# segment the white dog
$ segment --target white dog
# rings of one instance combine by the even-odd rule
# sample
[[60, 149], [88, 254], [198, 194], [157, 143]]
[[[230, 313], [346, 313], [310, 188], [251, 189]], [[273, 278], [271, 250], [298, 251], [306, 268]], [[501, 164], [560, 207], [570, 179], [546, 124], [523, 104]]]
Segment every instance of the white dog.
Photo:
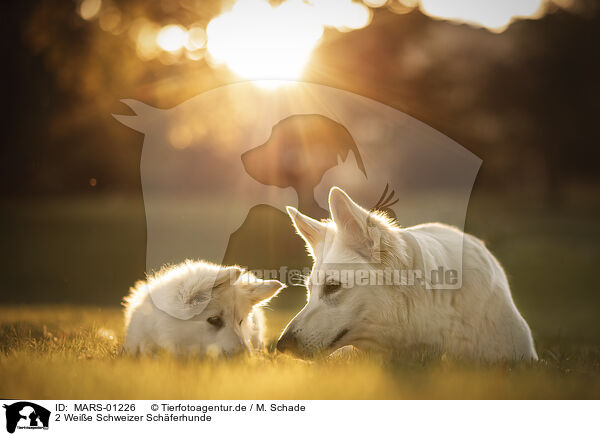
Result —
[[[360, 349], [399, 350], [424, 345], [459, 357], [488, 360], [519, 359], [536, 360], [537, 356], [529, 327], [515, 306], [503, 268], [481, 241], [454, 228], [440, 224], [428, 224], [407, 228], [398, 228], [382, 215], [368, 212], [356, 204], [340, 188], [332, 188], [329, 195], [330, 221], [317, 221], [289, 207], [288, 212], [298, 233], [305, 241], [315, 262], [308, 283], [309, 297], [306, 305], [287, 326], [278, 342], [277, 349], [306, 359], [318, 353], [329, 353], [345, 345], [353, 345]], [[462, 265], [462, 285], [457, 289], [430, 289], [424, 280], [412, 283], [357, 284], [359, 275], [372, 277], [383, 271], [425, 271], [430, 263]], [[463, 247], [456, 247], [458, 241]]]
[[139, 281], [130, 291], [130, 295], [124, 299], [125, 308], [126, 336], [124, 351], [130, 354], [148, 353], [160, 348], [176, 354], [197, 354], [232, 355], [243, 351], [263, 348], [263, 313], [258, 307], [277, 294], [285, 285], [276, 280], [263, 281], [235, 266], [224, 267], [204, 262], [187, 261], [173, 267], [164, 269], [146, 281]]

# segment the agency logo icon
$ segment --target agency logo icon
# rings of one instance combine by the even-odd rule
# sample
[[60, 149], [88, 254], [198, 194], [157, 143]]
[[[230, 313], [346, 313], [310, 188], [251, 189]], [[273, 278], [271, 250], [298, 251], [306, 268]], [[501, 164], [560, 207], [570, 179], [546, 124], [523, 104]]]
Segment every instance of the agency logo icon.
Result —
[[14, 433], [16, 429], [25, 429], [29, 430], [34, 429], [42, 429], [47, 430], [49, 426], [49, 422], [51, 413], [48, 409], [34, 403], [25, 401], [21, 401], [8, 405], [2, 405], [6, 410], [6, 429], [8, 433]]

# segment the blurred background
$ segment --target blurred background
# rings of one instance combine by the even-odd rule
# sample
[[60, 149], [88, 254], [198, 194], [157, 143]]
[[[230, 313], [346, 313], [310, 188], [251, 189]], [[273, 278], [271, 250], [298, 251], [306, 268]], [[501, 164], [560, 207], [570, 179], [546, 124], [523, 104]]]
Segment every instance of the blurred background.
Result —
[[[420, 120], [458, 142], [483, 160], [467, 215], [466, 229], [485, 240], [507, 269], [516, 300], [537, 337], [600, 338], [599, 295], [594, 269], [600, 260], [598, 145], [600, 141], [597, 125], [600, 100], [600, 4], [593, 0], [388, 0], [350, 1], [177, 0], [147, 1], [89, 0], [77, 1], [42, 0], [3, 3], [3, 140], [0, 175], [3, 277], [0, 283], [0, 304], [60, 303], [117, 306], [130, 285], [145, 275], [146, 226], [139, 171], [143, 135], [120, 124], [110, 115], [132, 113], [119, 100], [128, 97], [159, 108], [169, 108], [214, 87], [250, 79], [297, 79], [339, 88], [385, 103]], [[301, 288], [289, 290], [273, 302], [273, 308], [294, 311], [302, 307], [306, 294]], [[297, 266], [310, 265], [309, 259], [300, 252]]]

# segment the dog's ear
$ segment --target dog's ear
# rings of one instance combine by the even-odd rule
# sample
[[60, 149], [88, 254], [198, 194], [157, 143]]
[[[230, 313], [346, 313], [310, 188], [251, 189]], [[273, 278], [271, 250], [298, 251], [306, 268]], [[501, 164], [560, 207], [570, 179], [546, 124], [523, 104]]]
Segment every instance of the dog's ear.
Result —
[[333, 187], [330, 191], [329, 196], [329, 206], [332, 219], [335, 223], [338, 230], [352, 234], [365, 231], [367, 227], [368, 212], [355, 203], [343, 190], [337, 187]]
[[263, 281], [250, 289], [247, 294], [248, 295], [252, 305], [257, 305], [255, 304], [266, 302], [273, 297], [279, 293], [285, 286], [284, 284], [276, 280], [267, 280]]
[[228, 267], [221, 267], [218, 272], [213, 286], [213, 289], [223, 288], [233, 284], [236, 282], [244, 271], [244, 270], [236, 266], [230, 266]]
[[368, 232], [369, 212], [365, 210], [357, 204], [341, 189], [337, 187], [333, 187], [330, 191], [329, 196], [329, 206], [332, 219], [336, 225], [338, 231], [342, 233], [346, 236], [352, 239], [360, 239], [361, 241], [369, 236]]
[[156, 307], [173, 317], [183, 320], [188, 320], [201, 313], [210, 302], [213, 290], [217, 290], [236, 282], [244, 270], [234, 266], [235, 267], [220, 267], [213, 282], [205, 286], [195, 287], [189, 287], [182, 285], [175, 289], [169, 286], [160, 286], [152, 290], [150, 294], [152, 301]]
[[245, 296], [253, 306], [262, 303], [266, 302], [273, 297], [278, 294], [279, 291], [287, 286], [277, 280], [261, 280], [248, 273], [243, 275], [237, 283], [241, 288]]
[[301, 213], [296, 209], [287, 205], [286, 209], [298, 234], [304, 239], [311, 251], [316, 245], [324, 239], [328, 227], [323, 223], [307, 216]]
[[209, 303], [211, 299], [212, 289], [209, 287], [200, 288], [188, 293], [186, 289], [171, 289], [168, 287], [160, 287], [152, 290], [150, 295], [153, 303], [159, 309], [171, 316], [178, 319], [184, 320], [188, 320], [201, 313]]
[[364, 257], [372, 259], [374, 261], [378, 259], [379, 248], [381, 244], [382, 229], [378, 222], [377, 217], [361, 207], [357, 204], [341, 189], [337, 187], [333, 187], [330, 191], [329, 196], [329, 206], [332, 219], [336, 225], [338, 233], [345, 241]]

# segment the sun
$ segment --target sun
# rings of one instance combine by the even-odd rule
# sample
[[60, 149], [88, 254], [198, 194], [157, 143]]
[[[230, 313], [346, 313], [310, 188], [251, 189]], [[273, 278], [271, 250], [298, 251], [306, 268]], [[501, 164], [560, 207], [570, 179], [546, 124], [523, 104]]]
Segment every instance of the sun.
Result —
[[232, 9], [213, 19], [207, 27], [207, 49], [213, 61], [225, 65], [240, 77], [253, 80], [275, 79], [280, 80], [292, 80], [300, 78], [313, 50], [320, 42], [325, 26], [352, 29], [363, 27], [370, 22], [371, 14], [370, 9], [359, 3], [348, 0], [330, 0], [326, 2], [312, 3], [301, 0], [288, 0], [274, 7], [265, 0], [239, 0]]

